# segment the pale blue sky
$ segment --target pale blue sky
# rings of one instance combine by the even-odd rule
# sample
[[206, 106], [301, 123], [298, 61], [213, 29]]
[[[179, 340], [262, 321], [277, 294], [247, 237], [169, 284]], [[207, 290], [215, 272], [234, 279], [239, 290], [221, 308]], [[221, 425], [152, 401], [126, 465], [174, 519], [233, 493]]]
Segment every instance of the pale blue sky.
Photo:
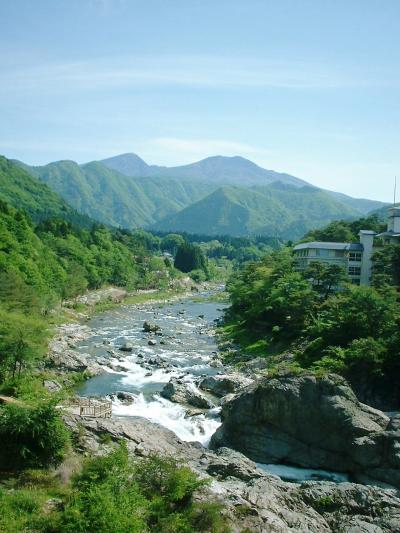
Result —
[[319, 186], [350, 194], [391, 201], [394, 175], [400, 173], [400, 0], [0, 0], [0, 153], [33, 164], [41, 164], [60, 159], [71, 159], [83, 162], [130, 151], [138, 153], [148, 162], [167, 165], [188, 163], [210, 155], [242, 155], [267, 168], [291, 173]]

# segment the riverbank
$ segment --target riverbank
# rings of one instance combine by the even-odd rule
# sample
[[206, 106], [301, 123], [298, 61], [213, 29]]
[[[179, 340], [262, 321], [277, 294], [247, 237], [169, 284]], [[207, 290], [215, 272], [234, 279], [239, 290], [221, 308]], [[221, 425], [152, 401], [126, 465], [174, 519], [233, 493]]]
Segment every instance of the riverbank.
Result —
[[[87, 363], [96, 363], [103, 372], [80, 386], [80, 393], [90, 395], [96, 391], [108, 396], [111, 392], [124, 394], [113, 398], [115, 418], [108, 420], [79, 418], [66, 414], [65, 421], [72, 431], [81, 453], [88, 454], [102, 453], [123, 437], [133, 455], [146, 456], [152, 453], [167, 454], [181, 459], [197, 472], [209, 479], [211, 484], [208, 490], [198, 497], [225, 504], [233, 532], [247, 531], [339, 531], [362, 530], [378, 532], [395, 531], [400, 525], [400, 502], [395, 492], [353, 483], [307, 482], [300, 484], [287, 483], [259, 468], [240, 453], [224, 448], [214, 452], [199, 444], [208, 442], [208, 432], [215, 432], [215, 427], [204, 428], [206, 414], [194, 411], [179, 394], [188, 390], [193, 378], [193, 366], [210, 365], [213, 350], [208, 345], [206, 361], [196, 341], [203, 342], [209, 334], [215, 341], [213, 329], [207, 327], [204, 306], [207, 296], [189, 294], [173, 296], [173, 301], [152, 297], [151, 301], [119, 306], [101, 314], [96, 314], [77, 329], [75, 339], [73, 330], [64, 329], [63, 339], [75, 354], [86, 354]], [[230, 390], [222, 375], [231, 369], [217, 365], [209, 376], [202, 376], [204, 367], [195, 378], [195, 387], [203, 393], [211, 392], [215, 403], [224, 403], [228, 395], [241, 390]], [[178, 397], [175, 403], [162, 397], [154, 398], [172, 380]], [[143, 326], [146, 319], [151, 326], [159, 325], [162, 330], [144, 331]], [[188, 379], [188, 362], [194, 355], [201, 356], [192, 365]], [[213, 309], [220, 314], [220, 303], [213, 303]], [[187, 300], [193, 300], [193, 309], [188, 312]], [[166, 362], [168, 352], [172, 359]], [[382, 511], [376, 512], [378, 506]]]

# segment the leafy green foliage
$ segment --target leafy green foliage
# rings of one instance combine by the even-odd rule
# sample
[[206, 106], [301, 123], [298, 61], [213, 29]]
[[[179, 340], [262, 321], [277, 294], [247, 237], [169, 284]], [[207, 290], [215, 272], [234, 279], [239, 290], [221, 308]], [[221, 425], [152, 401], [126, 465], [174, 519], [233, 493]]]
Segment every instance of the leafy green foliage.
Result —
[[231, 279], [228, 285], [231, 303], [230, 317], [239, 320], [244, 328], [272, 340], [286, 340], [296, 337], [304, 328], [310, 319], [316, 295], [309, 283], [298, 273], [293, 270], [293, 260], [288, 250], [284, 250], [280, 252], [273, 253], [258, 263], [250, 263], [238, 274]]
[[182, 272], [188, 273], [194, 270], [201, 270], [205, 272], [207, 271], [206, 259], [204, 255], [199, 246], [188, 243], [185, 242], [178, 247], [174, 263], [175, 268], [176, 268]]
[[68, 440], [68, 433], [61, 419], [59, 411], [55, 408], [52, 402], [43, 401], [34, 406], [11, 403], [0, 407], [0, 438], [2, 445], [0, 449], [0, 470], [11, 470], [16, 468], [43, 467], [57, 464], [62, 460]]
[[400, 244], [393, 244], [389, 245], [386, 245], [374, 253], [373, 260], [372, 283], [378, 289], [385, 285], [389, 285], [400, 287]]
[[153, 531], [158, 533], [204, 531], [219, 533], [228, 532], [224, 521], [220, 514], [221, 508], [217, 505], [195, 503], [192, 495], [205, 484], [190, 469], [180, 465], [173, 459], [165, 459], [155, 456], [137, 461], [130, 459], [125, 445], [121, 445], [118, 449], [106, 456], [87, 461], [82, 471], [74, 481], [72, 494], [60, 519], [58, 529], [60, 533], [97, 531], [101, 533], [130, 533], [148, 531]]
[[33, 316], [27, 316], [20, 312], [13, 312], [5, 311], [0, 308], [0, 383], [8, 378], [14, 379], [18, 374], [19, 377], [23, 370], [34, 365], [37, 360], [41, 358], [45, 350], [47, 337], [46, 324], [40, 319]]
[[170, 280], [179, 275], [170, 264], [168, 268], [163, 259], [155, 256], [146, 246], [159, 246], [160, 239], [149, 234], [133, 234], [127, 231], [111, 230], [99, 225], [92, 226], [90, 230], [74, 227], [70, 222], [59, 219], [42, 220], [35, 228], [28, 216], [0, 200], [0, 382], [20, 375], [21, 371], [30, 367], [45, 354], [46, 326], [44, 319], [61, 299], [73, 298], [87, 289], [95, 289], [107, 284], [113, 284], [130, 288], [167, 288]]
[[320, 229], [313, 229], [306, 234], [302, 240], [306, 242], [311, 241], [334, 242], [358, 242], [359, 238], [358, 235], [360, 230], [365, 229], [375, 231], [378, 233], [384, 231], [385, 225], [377, 215], [370, 215], [370, 216], [351, 221], [343, 220], [334, 221]]
[[314, 289], [322, 295], [325, 300], [327, 298], [332, 294], [334, 290], [348, 281], [348, 277], [343, 267], [336, 264], [328, 264], [316, 261], [311, 263], [302, 275], [312, 283]]

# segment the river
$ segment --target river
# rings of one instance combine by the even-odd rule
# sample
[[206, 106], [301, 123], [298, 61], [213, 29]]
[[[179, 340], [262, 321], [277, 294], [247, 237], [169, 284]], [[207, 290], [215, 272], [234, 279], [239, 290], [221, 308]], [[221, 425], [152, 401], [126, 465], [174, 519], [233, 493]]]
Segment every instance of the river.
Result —
[[[105, 373], [89, 379], [77, 392], [83, 396], [109, 396], [113, 403], [113, 416], [129, 417], [142, 416], [171, 430], [183, 441], [197, 441], [207, 447], [212, 435], [220, 425], [220, 407], [197, 414], [183, 406], [161, 397], [160, 392], [173, 376], [179, 378], [194, 388], [199, 377], [224, 372], [218, 360], [218, 347], [216, 342], [214, 328], [226, 305], [212, 300], [213, 292], [205, 291], [195, 296], [160, 304], [125, 305], [93, 317], [89, 323], [93, 335], [78, 345], [78, 350], [104, 360]], [[304, 469], [282, 465], [259, 465], [260, 467], [285, 479], [293, 481], [302, 481], [306, 479], [326, 479], [339, 482], [348, 480], [344, 474]], [[146, 320], [161, 327], [159, 335], [143, 332], [143, 324]], [[134, 394], [134, 403], [127, 403], [115, 397], [116, 390]], [[132, 352], [124, 352], [119, 349], [126, 343], [132, 343]], [[149, 340], [154, 341], [156, 345], [149, 345]], [[161, 361], [163, 365], [153, 363]]]
[[[86, 382], [78, 392], [85, 396], [106, 396], [121, 390], [135, 394], [136, 398], [134, 404], [126, 405], [113, 396], [113, 413], [118, 416], [141, 416], [158, 423], [174, 431], [182, 440], [189, 441], [195, 440], [207, 445], [212, 435], [220, 424], [219, 408], [211, 409], [205, 413], [189, 416], [186, 408], [161, 397], [159, 393], [171, 377], [179, 377], [195, 388], [195, 380], [201, 376], [216, 374], [221, 369], [211, 366], [216, 359], [218, 349], [212, 329], [226, 305], [208, 300], [212, 293], [204, 292], [193, 298], [188, 298], [164, 304], [147, 303], [142, 305], [126, 305], [91, 318], [89, 325], [95, 334], [79, 345], [78, 349], [97, 357], [104, 357], [114, 370], [105, 365], [107, 373], [93, 378]], [[160, 326], [162, 335], [150, 335], [143, 331], [144, 320]], [[150, 368], [146, 361], [160, 358], [165, 363], [165, 368]], [[131, 343], [134, 350], [130, 353], [119, 351], [120, 347], [127, 342]], [[155, 340], [157, 344], [149, 347], [149, 339]]]

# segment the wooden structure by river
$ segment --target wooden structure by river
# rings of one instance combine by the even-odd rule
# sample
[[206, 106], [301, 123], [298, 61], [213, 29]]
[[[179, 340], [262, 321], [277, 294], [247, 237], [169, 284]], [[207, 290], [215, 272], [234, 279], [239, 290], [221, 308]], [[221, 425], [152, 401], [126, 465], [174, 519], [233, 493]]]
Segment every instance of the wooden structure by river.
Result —
[[75, 414], [78, 414], [83, 417], [100, 418], [110, 418], [112, 415], [112, 402], [108, 400], [94, 398], [84, 397], [74, 397], [69, 400], [67, 406], [63, 406]]

